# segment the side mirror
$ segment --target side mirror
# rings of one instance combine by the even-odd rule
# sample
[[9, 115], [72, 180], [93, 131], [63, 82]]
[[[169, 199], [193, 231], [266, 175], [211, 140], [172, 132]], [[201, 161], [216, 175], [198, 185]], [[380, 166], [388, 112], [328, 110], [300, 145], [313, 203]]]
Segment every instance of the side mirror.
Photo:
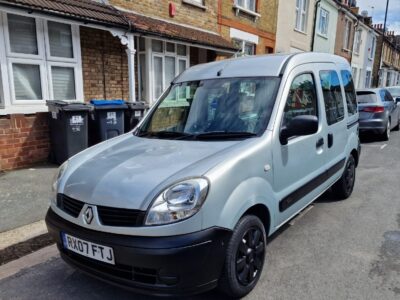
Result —
[[298, 136], [302, 136], [314, 134], [318, 131], [318, 119], [316, 116], [306, 115], [300, 115], [293, 118], [287, 125], [282, 127], [280, 133], [280, 141], [282, 145], [287, 145], [289, 137]]
[[395, 101], [398, 105], [400, 102], [400, 97], [396, 97], [398, 98], [395, 98]]

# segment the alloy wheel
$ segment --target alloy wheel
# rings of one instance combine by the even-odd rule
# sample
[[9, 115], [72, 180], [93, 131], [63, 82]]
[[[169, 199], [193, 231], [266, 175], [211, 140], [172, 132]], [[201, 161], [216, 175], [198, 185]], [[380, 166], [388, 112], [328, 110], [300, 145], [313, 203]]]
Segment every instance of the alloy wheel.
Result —
[[253, 283], [256, 279], [259, 272], [261, 272], [265, 255], [265, 245], [264, 240], [263, 233], [260, 228], [256, 227], [250, 227], [244, 234], [238, 248], [236, 256], [236, 275], [238, 280], [241, 285], [247, 286]]

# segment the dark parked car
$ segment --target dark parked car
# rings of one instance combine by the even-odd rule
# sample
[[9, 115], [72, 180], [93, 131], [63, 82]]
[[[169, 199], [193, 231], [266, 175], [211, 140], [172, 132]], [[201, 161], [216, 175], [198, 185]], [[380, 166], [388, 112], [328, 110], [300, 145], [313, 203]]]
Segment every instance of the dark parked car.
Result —
[[359, 113], [359, 126], [360, 132], [367, 131], [373, 132], [381, 135], [382, 139], [387, 140], [389, 139], [391, 130], [399, 130], [399, 125], [400, 109], [392, 96], [386, 88], [377, 88], [375, 89], [366, 89], [357, 91], [357, 98]]

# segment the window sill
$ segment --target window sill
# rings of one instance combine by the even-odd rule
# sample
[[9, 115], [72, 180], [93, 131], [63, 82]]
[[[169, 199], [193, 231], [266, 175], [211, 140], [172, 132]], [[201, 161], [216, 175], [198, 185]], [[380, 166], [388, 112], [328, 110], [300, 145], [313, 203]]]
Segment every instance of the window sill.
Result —
[[37, 105], [13, 105], [7, 106], [4, 108], [0, 108], [0, 115], [19, 114], [32, 114], [42, 112], [46, 112], [48, 111], [48, 107], [44, 104], [39, 104]]
[[318, 36], [327, 40], [328, 40], [328, 36], [324, 34], [320, 33], [317, 32], [317, 34]]
[[294, 31], [301, 34], [306, 35], [307, 35], [307, 32], [306, 31], [302, 31], [296, 28], [295, 27]]
[[241, 11], [242, 12], [249, 15], [254, 17], [255, 21], [262, 16], [258, 13], [254, 11], [252, 11], [237, 5], [238, 4], [234, 4], [233, 7], [235, 9], [237, 17]]
[[342, 48], [342, 51], [345, 52], [350, 53], [351, 51], [351, 50], [346, 48]]
[[205, 10], [208, 8], [204, 5], [202, 5], [194, 1], [188, 0], [182, 0], [183, 3], [186, 4], [202, 9]]

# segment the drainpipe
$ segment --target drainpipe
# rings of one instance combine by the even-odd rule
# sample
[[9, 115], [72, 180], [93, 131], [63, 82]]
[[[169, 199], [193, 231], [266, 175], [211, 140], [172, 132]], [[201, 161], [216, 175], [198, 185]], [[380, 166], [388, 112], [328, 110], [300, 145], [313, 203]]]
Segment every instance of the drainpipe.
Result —
[[318, 7], [321, 1], [322, 0], [317, 0], [317, 3], [316, 1], [315, 5], [314, 20], [312, 36], [311, 47], [311, 51], [314, 51], [315, 36], [316, 30], [317, 17]]

